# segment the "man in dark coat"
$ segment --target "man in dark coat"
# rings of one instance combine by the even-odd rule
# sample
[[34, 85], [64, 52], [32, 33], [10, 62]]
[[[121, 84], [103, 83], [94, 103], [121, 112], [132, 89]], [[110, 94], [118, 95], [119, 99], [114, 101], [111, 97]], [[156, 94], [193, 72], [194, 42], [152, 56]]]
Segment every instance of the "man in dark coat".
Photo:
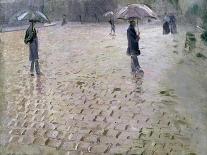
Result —
[[64, 26], [66, 23], [67, 25], [66, 16], [64, 13], [62, 23], [61, 25]]
[[115, 35], [115, 21], [113, 17], [111, 18], [110, 18], [109, 22], [111, 26], [111, 33], [109, 34], [114, 35]]
[[30, 25], [28, 29], [26, 31], [25, 38], [24, 40], [25, 44], [29, 44], [29, 59], [31, 62], [30, 73], [31, 71], [31, 76], [34, 76], [34, 68], [35, 68], [37, 76], [38, 75], [40, 75], [40, 71], [38, 59], [39, 59], [38, 50], [38, 43], [37, 32], [34, 26], [36, 21], [34, 20], [30, 20]]
[[176, 18], [174, 14], [172, 14], [169, 16], [170, 20], [169, 24], [170, 26], [170, 31], [172, 34], [176, 34], [177, 32]]
[[169, 34], [170, 32], [170, 27], [169, 22], [170, 24], [170, 19], [168, 15], [167, 14], [166, 12], [165, 14], [163, 28], [163, 34], [166, 35], [164, 34]]
[[131, 20], [129, 21], [130, 23], [129, 27], [127, 31], [128, 45], [127, 54], [131, 56], [131, 65], [132, 73], [134, 73], [139, 72], [141, 67], [140, 66], [138, 60], [138, 56], [140, 55], [139, 44], [139, 40], [140, 38], [135, 29], [136, 23], [134, 20]]

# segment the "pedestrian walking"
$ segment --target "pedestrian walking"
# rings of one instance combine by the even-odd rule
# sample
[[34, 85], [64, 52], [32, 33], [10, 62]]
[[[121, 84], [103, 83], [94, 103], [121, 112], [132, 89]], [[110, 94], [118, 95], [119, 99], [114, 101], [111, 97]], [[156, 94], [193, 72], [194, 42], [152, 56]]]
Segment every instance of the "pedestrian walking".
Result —
[[39, 59], [38, 50], [38, 41], [37, 32], [34, 26], [35, 26], [36, 21], [32, 19], [30, 21], [29, 19], [30, 25], [26, 31], [24, 42], [29, 45], [29, 59], [31, 62], [30, 70], [31, 76], [34, 76], [34, 68], [35, 68], [37, 76], [38, 75], [40, 75], [40, 71], [38, 59]]
[[169, 34], [170, 32], [170, 24], [169, 26], [170, 22], [170, 19], [168, 15], [167, 14], [166, 12], [163, 20], [164, 21], [163, 28], [163, 34], [166, 35], [164, 34]]
[[177, 32], [176, 18], [174, 14], [172, 14], [169, 16], [170, 20], [169, 24], [170, 26], [170, 31], [172, 34], [176, 34]]
[[109, 34], [114, 35], [115, 35], [115, 22], [114, 18], [110, 18], [109, 22], [111, 26], [111, 33]]
[[131, 67], [132, 73], [137, 73], [141, 71], [141, 69], [138, 59], [139, 54], [140, 56], [139, 43], [140, 37], [140, 33], [137, 34], [136, 29], [135, 31], [136, 24], [135, 19], [134, 21], [133, 19], [129, 21], [130, 24], [128, 29], [127, 30], [127, 34], [128, 44], [127, 53], [130, 57], [131, 55]]
[[65, 13], [62, 18], [63, 18], [61, 26], [62, 24], [62, 26], [66, 24], [67, 24], [66, 17]]

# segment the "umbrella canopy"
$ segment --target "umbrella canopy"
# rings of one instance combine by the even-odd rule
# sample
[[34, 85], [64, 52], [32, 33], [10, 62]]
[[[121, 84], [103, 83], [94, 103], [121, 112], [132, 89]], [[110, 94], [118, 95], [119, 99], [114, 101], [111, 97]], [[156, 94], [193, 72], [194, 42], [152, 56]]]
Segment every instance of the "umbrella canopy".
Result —
[[106, 17], [110, 17], [114, 16], [114, 13], [111, 11], [109, 11], [103, 14], [105, 15], [102, 16]]
[[49, 22], [49, 21], [48, 17], [41, 12], [39, 11], [33, 11], [29, 10], [25, 12], [18, 16], [17, 15], [17, 19], [18, 21], [27, 20], [32, 20], [44, 22]]
[[148, 17], [157, 19], [157, 15], [147, 6], [143, 4], [132, 4], [130, 5], [129, 5], [121, 9], [117, 12], [116, 17], [119, 19], [128, 19], [132, 18], [141, 19]]

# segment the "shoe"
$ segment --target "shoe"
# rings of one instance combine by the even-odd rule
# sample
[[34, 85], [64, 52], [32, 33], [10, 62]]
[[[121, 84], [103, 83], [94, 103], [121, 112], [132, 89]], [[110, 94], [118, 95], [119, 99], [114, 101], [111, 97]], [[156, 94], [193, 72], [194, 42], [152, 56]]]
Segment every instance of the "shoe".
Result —
[[144, 71], [140, 68], [137, 72], [139, 73], [143, 73]]
[[30, 74], [33, 78], [34, 74], [34, 73], [30, 73]]
[[41, 72], [37, 72], [37, 74], [36, 72], [37, 76], [42, 76], [44, 74]]

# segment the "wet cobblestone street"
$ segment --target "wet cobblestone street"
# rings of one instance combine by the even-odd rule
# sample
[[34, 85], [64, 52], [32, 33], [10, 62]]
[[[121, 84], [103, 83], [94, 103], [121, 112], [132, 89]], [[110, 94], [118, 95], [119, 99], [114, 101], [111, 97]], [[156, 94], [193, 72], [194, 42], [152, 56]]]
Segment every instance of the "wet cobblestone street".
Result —
[[172, 88], [162, 85], [166, 78], [167, 71], [176, 63], [175, 60], [177, 56], [173, 51], [180, 48], [176, 41], [177, 38], [172, 36], [162, 36], [162, 31], [161, 27], [155, 26], [141, 27], [141, 41], [140, 43], [142, 54], [139, 58], [142, 67], [145, 72], [144, 78], [134, 79], [130, 72], [130, 59], [126, 54], [127, 39], [126, 36], [126, 25], [117, 26], [117, 37], [108, 36], [109, 29], [108, 25], [89, 24], [81, 25], [75, 24], [73, 25], [67, 25], [63, 27], [57, 26], [38, 29], [38, 33], [40, 45], [39, 49], [40, 57], [40, 65], [43, 75], [39, 77], [31, 77], [29, 74], [28, 47], [24, 45], [23, 39], [24, 35], [24, 31], [10, 32], [0, 34], [3, 42], [3, 56], [5, 68], [5, 80], [4, 84], [5, 100], [3, 106], [4, 107], [0, 115], [2, 123], [0, 130], [1, 139], [0, 142], [0, 155], [10, 155], [14, 153], [18, 155], [113, 155], [194, 155], [196, 150], [191, 138], [194, 133], [197, 130], [193, 125], [190, 114], [179, 112], [175, 107], [181, 103], [176, 93]]

